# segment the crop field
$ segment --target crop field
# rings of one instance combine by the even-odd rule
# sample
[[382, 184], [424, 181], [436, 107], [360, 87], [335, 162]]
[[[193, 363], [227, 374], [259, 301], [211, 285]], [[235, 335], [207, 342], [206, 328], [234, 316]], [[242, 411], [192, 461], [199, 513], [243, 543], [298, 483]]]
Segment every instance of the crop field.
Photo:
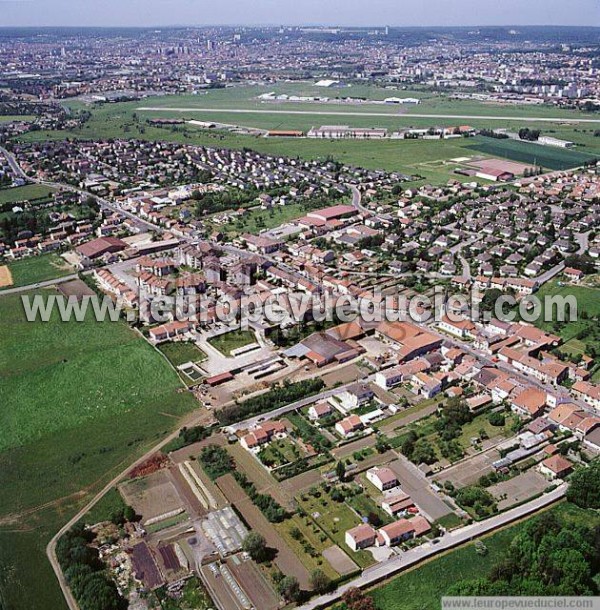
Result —
[[[458, 548], [394, 578], [386, 584], [375, 589], [371, 594], [378, 610], [417, 610], [439, 608], [441, 598], [452, 585], [461, 580], [487, 576], [491, 569], [502, 557], [513, 539], [522, 529], [525, 521], [482, 538], [489, 552], [483, 557], [476, 553], [473, 542]], [[598, 522], [598, 516], [592, 511], [585, 511], [567, 503], [563, 503], [551, 509], [560, 519], [574, 524], [583, 523], [589, 526]]]
[[[92, 422], [96, 419], [142, 409], [150, 402], [156, 405], [173, 391], [178, 384], [174, 374], [162, 365], [150, 346], [143, 342], [123, 324], [108, 322], [98, 323], [90, 317], [81, 323], [61, 323], [57, 312], [51, 322], [27, 323], [19, 298], [12, 295], [1, 300], [3, 331], [0, 341], [0, 373], [4, 380], [4, 397], [11, 409], [0, 414], [0, 450], [22, 445], [50, 433]], [[58, 329], [64, 340], [57, 343]]]
[[498, 139], [482, 137], [477, 137], [474, 144], [467, 147], [471, 150], [485, 153], [489, 155], [521, 162], [533, 165], [536, 164], [545, 168], [556, 170], [562, 170], [581, 165], [587, 160], [591, 159], [594, 155], [573, 150], [528, 143], [507, 139]]
[[100, 323], [90, 320], [80, 323], [64, 324], [53, 318], [49, 323], [27, 323], [22, 316], [17, 295], [0, 297], [0, 376], [3, 404], [11, 406], [1, 414], [0, 493], [0, 598], [10, 610], [64, 610], [66, 606], [54, 575], [45, 556], [45, 547], [49, 539], [70, 516], [115, 475], [175, 427], [177, 419], [198, 405], [191, 395], [176, 392], [181, 386], [176, 375], [158, 354], [122, 323]]
[[8, 264], [8, 268], [12, 276], [12, 285], [5, 288], [14, 287], [27, 286], [33, 284], [66, 276], [74, 273], [74, 269], [66, 261], [56, 254], [47, 254], [25, 258]]

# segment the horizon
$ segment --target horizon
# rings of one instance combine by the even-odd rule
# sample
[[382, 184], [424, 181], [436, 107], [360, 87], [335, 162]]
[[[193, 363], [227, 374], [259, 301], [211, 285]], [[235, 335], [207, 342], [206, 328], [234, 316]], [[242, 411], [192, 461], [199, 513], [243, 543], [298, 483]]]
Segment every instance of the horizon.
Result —
[[[499, 3], [488, 0], [456, 0], [451, 3], [439, 0], [399, 7], [391, 0], [371, 0], [367, 15], [361, 0], [331, 0], [325, 3], [315, 0], [305, 0], [301, 2], [258, 0], [250, 5], [233, 0], [223, 0], [216, 5], [202, 0], [106, 0], [101, 7], [89, 1], [74, 2], [70, 0], [0, 0], [4, 22], [1, 27], [136, 27], [143, 28], [166, 27], [382, 27], [521, 27], [600, 27], [600, 11], [595, 0], [575, 0], [567, 4], [559, 0], [509, 0]], [[538, 23], [542, 13], [544, 24]]]

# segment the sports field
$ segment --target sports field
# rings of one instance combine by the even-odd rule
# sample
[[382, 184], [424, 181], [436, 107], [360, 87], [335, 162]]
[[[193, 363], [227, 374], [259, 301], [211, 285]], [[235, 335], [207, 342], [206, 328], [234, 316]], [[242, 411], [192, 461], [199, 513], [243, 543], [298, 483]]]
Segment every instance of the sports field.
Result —
[[64, 324], [55, 319], [47, 323], [27, 323], [20, 314], [19, 295], [0, 297], [0, 379], [4, 409], [0, 415], [0, 597], [9, 610], [62, 610], [66, 607], [53, 572], [45, 556], [45, 547], [49, 539], [70, 516], [115, 475], [176, 426], [179, 417], [198, 406], [191, 394], [177, 392], [182, 384], [164, 359], [123, 323], [86, 321]]

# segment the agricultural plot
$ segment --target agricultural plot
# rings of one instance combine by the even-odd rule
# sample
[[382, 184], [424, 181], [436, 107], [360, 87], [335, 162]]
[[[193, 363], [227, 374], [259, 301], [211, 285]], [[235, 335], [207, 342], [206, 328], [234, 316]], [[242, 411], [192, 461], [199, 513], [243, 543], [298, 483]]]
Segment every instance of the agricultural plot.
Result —
[[163, 469], [145, 477], [126, 482], [120, 486], [120, 490], [127, 504], [133, 507], [137, 514], [141, 515], [144, 522], [182, 508], [182, 502], [169, 476], [168, 471]]
[[532, 166], [536, 165], [553, 170], [563, 170], [582, 165], [586, 161], [592, 159], [594, 155], [578, 151], [534, 144], [508, 139], [497, 139], [482, 137], [476, 137], [475, 142], [468, 146], [468, 150], [480, 152], [496, 157], [518, 161]]
[[[95, 493], [128, 463], [145, 452], [176, 425], [177, 419], [198, 405], [192, 395], [177, 393], [182, 384], [161, 357], [123, 323], [98, 323], [90, 319], [80, 323], [64, 324], [53, 318], [47, 323], [26, 323], [18, 295], [0, 297], [0, 318], [2, 325], [0, 336], [0, 374], [3, 402], [12, 406], [0, 418], [0, 488], [0, 521], [12, 516], [0, 529], [0, 597], [8, 608], [19, 610], [66, 610], [66, 603], [45, 553], [45, 548], [52, 535]], [[28, 508], [47, 506], [26, 517], [19, 516]]]

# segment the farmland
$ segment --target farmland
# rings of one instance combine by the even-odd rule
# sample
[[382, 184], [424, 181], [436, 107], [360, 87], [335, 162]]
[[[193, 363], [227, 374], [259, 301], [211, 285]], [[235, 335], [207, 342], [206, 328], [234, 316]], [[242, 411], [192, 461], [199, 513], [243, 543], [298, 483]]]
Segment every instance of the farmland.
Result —
[[586, 161], [594, 157], [590, 154], [571, 150], [533, 144], [507, 139], [497, 139], [481, 137], [477, 137], [475, 144], [469, 145], [467, 149], [495, 156], [555, 170], [562, 170], [581, 165]]
[[87, 499], [113, 476], [173, 428], [177, 418], [190, 411], [197, 404], [191, 395], [176, 393], [180, 385], [176, 375], [156, 353], [122, 323], [98, 323], [91, 320], [75, 324], [62, 324], [54, 318], [48, 323], [27, 323], [23, 318], [17, 296], [5, 296], [0, 301], [0, 317], [3, 327], [0, 343], [0, 376], [5, 404], [11, 404], [11, 412], [3, 412], [1, 429], [0, 478], [0, 597], [10, 610], [62, 610], [66, 606], [44, 551], [49, 538]]

